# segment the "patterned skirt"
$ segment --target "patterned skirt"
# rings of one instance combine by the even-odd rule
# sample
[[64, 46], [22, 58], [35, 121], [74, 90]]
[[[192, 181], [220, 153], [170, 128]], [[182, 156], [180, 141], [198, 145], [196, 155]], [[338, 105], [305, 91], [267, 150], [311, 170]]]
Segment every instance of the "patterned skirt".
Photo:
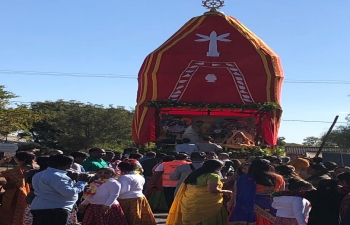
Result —
[[[27, 205], [25, 212], [23, 216], [23, 224], [27, 225], [31, 225], [33, 221], [33, 216], [30, 211], [31, 209], [30, 205]], [[67, 224], [70, 225], [76, 225], [78, 224], [77, 215], [77, 207], [75, 204], [74, 206], [68, 217], [68, 221]]]
[[114, 224], [123, 225], [128, 225], [122, 209], [119, 205], [112, 205], [110, 209], [105, 213], [101, 213], [102, 207], [102, 205], [100, 205], [90, 204], [87, 209], [85, 213], [83, 221], [82, 220], [82, 225], [116, 225]]
[[280, 217], [276, 217], [276, 219], [274, 225], [298, 225], [298, 223], [296, 219], [294, 218], [288, 218]]
[[147, 200], [144, 196], [139, 198], [125, 199], [118, 199], [119, 202], [125, 214], [126, 219], [129, 225], [156, 225], [156, 223], [155, 218]]

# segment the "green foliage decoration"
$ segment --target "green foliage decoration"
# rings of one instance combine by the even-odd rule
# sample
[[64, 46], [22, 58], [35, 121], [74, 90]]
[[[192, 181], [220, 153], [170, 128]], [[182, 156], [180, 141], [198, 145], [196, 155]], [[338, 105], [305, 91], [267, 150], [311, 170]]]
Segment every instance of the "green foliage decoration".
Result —
[[258, 103], [246, 104], [224, 103], [214, 103], [192, 102], [181, 102], [169, 100], [167, 101], [149, 101], [147, 104], [148, 107], [151, 107], [159, 109], [164, 108], [181, 108], [202, 109], [210, 109], [214, 110], [231, 109], [252, 110], [255, 110], [259, 112], [268, 112], [272, 111], [276, 109], [281, 109], [281, 108], [278, 103], [270, 102]]

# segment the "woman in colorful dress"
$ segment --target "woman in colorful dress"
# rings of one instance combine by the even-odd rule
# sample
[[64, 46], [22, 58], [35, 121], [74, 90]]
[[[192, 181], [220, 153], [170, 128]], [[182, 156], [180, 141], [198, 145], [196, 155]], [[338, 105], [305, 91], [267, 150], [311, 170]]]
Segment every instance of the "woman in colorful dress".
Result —
[[3, 187], [5, 191], [3, 195], [2, 203], [0, 207], [0, 225], [23, 225], [23, 216], [25, 212], [27, 205], [25, 200], [30, 191], [30, 187], [25, 181], [23, 174], [27, 171], [34, 168], [33, 167], [35, 156], [33, 153], [25, 152], [17, 152], [15, 155], [14, 160], [18, 166], [16, 168], [1, 172], [4, 177], [7, 181], [2, 182]]
[[144, 177], [138, 173], [137, 160], [131, 159], [124, 159], [118, 166], [122, 174], [118, 179], [121, 185], [121, 188], [118, 200], [125, 214], [126, 219], [129, 225], [156, 225], [156, 222], [154, 216], [147, 200], [143, 193], [143, 188], [145, 181]]
[[91, 183], [88, 188], [84, 193], [84, 201], [80, 204], [78, 208], [80, 212], [85, 212], [84, 218], [81, 225], [97, 225], [95, 224], [112, 225], [116, 224], [123, 225], [128, 225], [123, 211], [117, 200], [119, 196], [121, 184], [114, 178], [116, 176], [114, 168], [102, 168], [96, 171], [96, 175], [99, 179]]
[[284, 190], [285, 184], [283, 177], [273, 172], [273, 169], [268, 160], [258, 159], [253, 161], [249, 169], [249, 173], [240, 177], [237, 182], [236, 195], [232, 198], [235, 198], [235, 206], [229, 218], [229, 225], [246, 225], [250, 224], [263, 225], [273, 225], [275, 221], [276, 211], [272, 206], [272, 199], [271, 194], [276, 191]]
[[223, 185], [219, 173], [224, 165], [220, 160], [207, 160], [202, 167], [198, 168], [188, 175], [179, 189], [170, 210], [166, 223], [168, 225], [225, 225], [227, 221], [227, 212], [223, 204], [223, 194], [230, 194], [233, 192], [229, 190], [222, 190]]

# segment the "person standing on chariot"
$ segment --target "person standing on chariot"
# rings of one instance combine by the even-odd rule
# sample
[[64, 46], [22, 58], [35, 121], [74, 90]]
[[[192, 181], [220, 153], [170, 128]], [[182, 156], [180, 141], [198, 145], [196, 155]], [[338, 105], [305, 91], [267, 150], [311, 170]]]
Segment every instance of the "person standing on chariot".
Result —
[[183, 139], [186, 138], [190, 139], [192, 141], [189, 143], [193, 144], [197, 144], [199, 141], [199, 137], [201, 133], [202, 129], [203, 121], [196, 121], [195, 123], [191, 125], [187, 128], [182, 136]]

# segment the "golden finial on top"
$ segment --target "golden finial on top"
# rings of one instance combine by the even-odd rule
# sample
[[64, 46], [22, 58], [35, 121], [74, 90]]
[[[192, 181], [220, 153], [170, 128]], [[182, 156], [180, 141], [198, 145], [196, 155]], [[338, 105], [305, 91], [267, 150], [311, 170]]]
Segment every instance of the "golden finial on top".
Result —
[[202, 0], [202, 3], [205, 8], [210, 9], [211, 12], [216, 12], [218, 8], [219, 9], [222, 8], [224, 5], [224, 0]]

